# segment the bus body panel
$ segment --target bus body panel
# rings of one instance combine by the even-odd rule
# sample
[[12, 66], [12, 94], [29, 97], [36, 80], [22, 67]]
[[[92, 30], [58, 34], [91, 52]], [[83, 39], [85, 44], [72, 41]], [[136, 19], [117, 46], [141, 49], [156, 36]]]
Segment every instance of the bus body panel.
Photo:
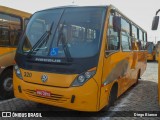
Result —
[[144, 51], [144, 55], [143, 58], [144, 56], [141, 68], [141, 77], [143, 75], [147, 67], [147, 50]]
[[0, 51], [0, 65], [1, 69], [0, 67], [0, 73], [3, 72], [4, 69], [10, 66], [13, 66], [14, 64], [14, 60], [15, 52], [16, 48], [5, 48], [1, 47], [3, 48], [0, 47], [0, 49], [3, 51]]
[[[26, 70], [21, 69], [22, 75], [24, 79], [25, 83], [26, 82], [37, 84], [52, 86], [63, 87], [70, 87], [70, 86], [75, 79], [76, 79], [77, 75], [78, 74], [72, 74], [74, 75], [70, 74], [69, 75], [65, 74], [61, 74], [51, 73], [38, 72]], [[46, 82], [42, 82], [42, 79], [41, 79], [43, 75], [47, 75], [48, 76], [48, 80]]]
[[[105, 52], [105, 55], [103, 63], [103, 68], [101, 92], [100, 101], [100, 108], [98, 109], [101, 109], [107, 105], [109, 104], [109, 98], [112, 87], [115, 83], [118, 83], [118, 90], [117, 97], [118, 97], [122, 94], [130, 87], [137, 82], [139, 71], [141, 68], [141, 75], [142, 75], [146, 68], [146, 53], [143, 52], [145, 51], [140, 52], [137, 44], [135, 39], [135, 42], [132, 43], [133, 50], [127, 52], [120, 50], [114, 53], [114, 51], [112, 54], [112, 52], [108, 55], [107, 56]], [[104, 37], [103, 40], [103, 44], [107, 46], [108, 42], [107, 44], [108, 40], [107, 37]], [[106, 32], [108, 27], [108, 21], [104, 29], [104, 36], [107, 36]], [[109, 18], [110, 12], [111, 7], [108, 11], [106, 20], [110, 19]], [[106, 81], [107, 83], [107, 85], [103, 85]], [[110, 81], [109, 83], [107, 82]]]
[[[97, 98], [98, 88], [97, 84], [93, 78], [88, 81], [87, 82], [85, 85], [78, 87], [62, 88], [64, 87], [56, 87], [41, 85], [36, 84], [32, 83], [29, 83], [17, 78], [14, 70], [14, 89], [15, 97], [27, 100], [29, 100], [45, 104], [53, 105], [66, 108], [83, 111], [97, 111]], [[36, 93], [37, 90], [50, 92], [49, 93], [51, 94], [51, 97], [46, 97], [38, 95]], [[71, 103], [71, 101], [73, 94], [75, 97], [73, 103]], [[20, 94], [20, 91], [19, 93], [18, 86], [20, 86], [22, 91]], [[54, 74], [53, 77], [54, 79]]]
[[147, 51], [140, 51], [139, 49], [138, 56], [138, 65], [137, 65], [140, 72], [140, 78], [142, 76], [146, 69], [147, 63]]
[[[111, 89], [114, 83], [118, 82], [118, 92], [117, 97], [118, 97], [123, 93], [131, 86], [135, 83], [137, 79], [137, 75], [138, 71], [136, 67], [136, 69], [132, 69], [133, 59], [133, 52], [116, 52], [118, 53], [113, 53], [113, 54], [105, 58], [104, 63], [103, 75], [102, 79], [102, 84], [106, 82], [107, 82], [107, 84], [108, 85], [103, 86], [101, 92], [101, 96], [100, 101], [101, 99], [101, 104], [100, 108], [102, 108], [108, 104], [109, 96]], [[109, 84], [108, 81], [109, 81], [110, 81]]]

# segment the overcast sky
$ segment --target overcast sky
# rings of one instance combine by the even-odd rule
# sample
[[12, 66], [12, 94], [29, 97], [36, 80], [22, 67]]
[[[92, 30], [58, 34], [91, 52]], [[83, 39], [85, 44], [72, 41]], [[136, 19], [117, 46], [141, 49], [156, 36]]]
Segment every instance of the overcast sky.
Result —
[[[157, 31], [151, 31], [151, 26], [153, 17], [158, 9], [160, 9], [160, 0], [119, 0], [74, 0], [74, 2], [73, 4], [73, 0], [0, 0], [0, 5], [10, 7], [28, 12], [33, 13], [38, 10], [40, 10], [57, 6], [72, 5], [107, 5], [111, 4], [118, 8], [118, 9], [132, 20], [148, 32], [148, 41], [154, 41], [155, 43], [155, 36], [157, 41], [160, 40], [160, 24], [159, 26], [159, 30]], [[160, 13], [159, 14], [160, 16]]]

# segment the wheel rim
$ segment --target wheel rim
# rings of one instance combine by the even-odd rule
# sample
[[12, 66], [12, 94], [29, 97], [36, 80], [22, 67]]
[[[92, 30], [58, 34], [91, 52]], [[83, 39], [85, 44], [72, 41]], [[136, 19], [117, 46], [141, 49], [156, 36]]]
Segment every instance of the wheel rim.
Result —
[[6, 78], [4, 81], [3, 86], [5, 91], [12, 91], [13, 87], [12, 80], [12, 78]]

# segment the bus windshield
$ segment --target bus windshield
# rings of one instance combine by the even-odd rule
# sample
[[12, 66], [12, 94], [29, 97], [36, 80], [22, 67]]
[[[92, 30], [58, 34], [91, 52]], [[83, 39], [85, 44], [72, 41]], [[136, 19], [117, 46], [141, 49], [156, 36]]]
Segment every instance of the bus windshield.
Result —
[[42, 11], [35, 13], [29, 22], [26, 29], [23, 39], [22, 47], [20, 47], [21, 49], [21, 53], [25, 55], [38, 56], [48, 57], [63, 58], [82, 58], [91, 57], [97, 54], [99, 49], [100, 43], [100, 34], [102, 30], [102, 24], [104, 19], [105, 13], [105, 8], [99, 7], [92, 7], [76, 8], [72, 7], [74, 8], [65, 8], [53, 9]]
[[154, 44], [152, 43], [149, 44], [147, 50], [148, 48], [148, 53], [152, 53], [154, 48]]

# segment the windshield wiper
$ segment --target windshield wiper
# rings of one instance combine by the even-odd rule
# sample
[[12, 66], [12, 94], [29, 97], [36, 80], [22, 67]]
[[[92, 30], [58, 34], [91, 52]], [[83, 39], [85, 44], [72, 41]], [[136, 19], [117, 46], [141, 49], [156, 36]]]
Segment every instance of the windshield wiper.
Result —
[[64, 49], [65, 56], [68, 62], [71, 62], [72, 60], [72, 59], [68, 46], [66, 41], [66, 37], [63, 32], [65, 20], [62, 24], [61, 28], [60, 28], [58, 36], [57, 45], [57, 47], [59, 43], [61, 40], [63, 51]]
[[33, 45], [32, 49], [28, 52], [27, 56], [29, 56], [35, 51], [39, 50], [40, 49], [36, 47], [39, 46], [41, 43], [41, 45], [47, 40], [48, 40], [52, 30], [54, 23], [53, 21], [50, 28], [50, 30], [45, 32], [38, 40], [35, 44], [36, 45]]

